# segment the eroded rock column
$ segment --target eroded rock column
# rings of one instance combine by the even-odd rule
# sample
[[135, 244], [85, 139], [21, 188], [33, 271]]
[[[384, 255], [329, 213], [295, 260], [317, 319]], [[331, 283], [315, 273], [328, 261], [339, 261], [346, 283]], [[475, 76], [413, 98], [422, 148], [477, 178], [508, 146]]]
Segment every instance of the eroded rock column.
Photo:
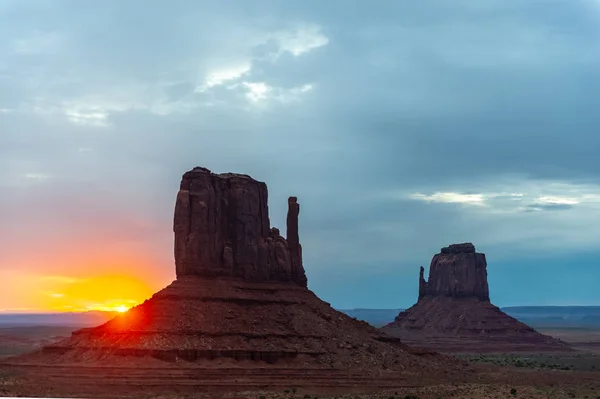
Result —
[[489, 301], [489, 291], [487, 277], [487, 265], [485, 254], [476, 252], [472, 243], [452, 245], [442, 248], [440, 253], [433, 257], [430, 267], [428, 282], [423, 279], [423, 268], [421, 268], [419, 288], [419, 297], [430, 296], [441, 296], [461, 298], [466, 297], [475, 297], [483, 301]]
[[287, 232], [286, 236], [290, 255], [292, 274], [292, 279], [299, 284], [306, 286], [307, 284], [307, 280], [303, 266], [302, 259], [302, 248], [299, 241], [298, 224], [298, 219], [300, 210], [300, 206], [297, 201], [297, 197], [289, 197], [288, 202], [287, 225]]
[[268, 193], [266, 184], [255, 180], [246, 175], [228, 173], [216, 174], [205, 168], [198, 167], [184, 174], [176, 200], [174, 220], [176, 273], [178, 277], [192, 275], [210, 277], [223, 276], [238, 277], [251, 281], [292, 281], [306, 286], [306, 278], [302, 264], [301, 246], [299, 242], [298, 231], [299, 204], [294, 196], [289, 198], [287, 240], [280, 235], [278, 229], [269, 227], [268, 204]]

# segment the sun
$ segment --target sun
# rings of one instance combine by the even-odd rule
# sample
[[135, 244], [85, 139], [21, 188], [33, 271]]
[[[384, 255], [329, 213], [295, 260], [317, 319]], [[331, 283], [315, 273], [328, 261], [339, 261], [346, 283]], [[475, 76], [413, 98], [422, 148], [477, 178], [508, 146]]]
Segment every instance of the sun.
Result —
[[115, 307], [114, 306], [114, 311], [121, 313], [124, 313], [128, 311], [130, 309], [124, 305], [120, 305]]

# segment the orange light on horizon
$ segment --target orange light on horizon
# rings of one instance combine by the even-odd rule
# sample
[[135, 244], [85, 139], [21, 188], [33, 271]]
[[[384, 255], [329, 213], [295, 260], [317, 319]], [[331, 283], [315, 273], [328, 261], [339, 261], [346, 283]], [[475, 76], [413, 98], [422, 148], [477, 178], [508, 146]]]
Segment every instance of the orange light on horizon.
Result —
[[114, 308], [116, 312], [123, 313], [127, 312], [130, 309], [124, 305], [121, 305]]
[[135, 277], [126, 275], [110, 275], [106, 276], [97, 276], [80, 279], [72, 283], [64, 285], [60, 291], [63, 296], [57, 298], [53, 297], [52, 300], [54, 306], [68, 305], [85, 308], [87, 310], [96, 310], [123, 313], [150, 297], [153, 293], [151, 289], [146, 283]]
[[116, 305], [112, 306], [91, 306], [86, 309], [88, 311], [98, 311], [109, 312], [124, 313], [131, 309], [133, 306], [119, 305]]
[[18, 289], [8, 291], [1, 295], [0, 307], [9, 309], [18, 307], [11, 304], [26, 305], [32, 311], [73, 312], [100, 311], [124, 313], [150, 297], [154, 291], [147, 282], [133, 276], [127, 275], [76, 276], [70, 275], [17, 275], [13, 274], [10, 279], [21, 282]]
[[138, 302], [130, 301], [131, 305], [129, 306], [122, 304], [92, 304], [87, 306], [83, 308], [78, 309], [78, 311], [96, 311], [109, 312], [124, 313], [128, 311], [133, 307], [138, 305]]

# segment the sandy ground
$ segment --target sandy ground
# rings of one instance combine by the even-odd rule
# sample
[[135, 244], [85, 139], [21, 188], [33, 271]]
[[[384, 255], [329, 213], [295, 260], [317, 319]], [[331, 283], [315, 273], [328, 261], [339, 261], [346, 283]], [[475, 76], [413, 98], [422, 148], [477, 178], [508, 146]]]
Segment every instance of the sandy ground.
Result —
[[438, 375], [413, 375], [410, 371], [374, 377], [323, 369], [312, 369], [258, 368], [258, 363], [246, 367], [232, 368], [194, 368], [187, 366], [144, 369], [82, 367], [70, 368], [65, 366], [21, 367], [0, 367], [0, 395], [17, 396], [76, 397], [155, 398], [234, 397], [243, 397], [263, 399], [279, 397], [308, 398], [340, 397], [415, 398], [508, 398], [512, 397], [529, 398], [600, 398], [600, 372], [592, 372], [565, 370], [541, 370], [480, 363], [469, 372], [448, 376]]
[[[527, 354], [457, 355], [472, 362], [478, 371], [444, 381], [442, 376], [411, 376], [410, 371], [401, 375], [388, 375], [377, 379], [354, 374], [341, 374], [333, 370], [286, 370], [235, 368], [228, 370], [210, 370], [199, 368], [155, 368], [151, 371], [109, 368], [104, 370], [53, 367], [25, 368], [0, 366], [0, 396], [100, 397], [129, 398], [210, 398], [219, 397], [264, 399], [273, 398], [308, 399], [341, 398], [423, 399], [452, 398], [567, 398], [600, 399], [600, 355], [596, 350], [600, 341], [600, 331], [588, 330], [553, 330], [555, 336], [575, 345], [579, 352], [571, 354]], [[39, 329], [31, 331], [20, 331], [16, 338], [27, 336], [31, 349], [54, 338], [59, 330]], [[6, 337], [0, 343], [0, 349], [9, 349], [15, 337], [7, 339], [6, 331], [0, 331], [0, 337]], [[27, 345], [22, 343], [19, 350], [24, 350]]]
[[565, 341], [578, 350], [588, 352], [600, 354], [600, 329], [586, 328], [550, 328], [548, 329], [538, 329], [542, 332]]
[[71, 332], [79, 328], [78, 327], [58, 326], [40, 326], [36, 327], [0, 327], [0, 359], [10, 356], [14, 356], [33, 351], [43, 346], [57, 341], [66, 337], [70, 336]]

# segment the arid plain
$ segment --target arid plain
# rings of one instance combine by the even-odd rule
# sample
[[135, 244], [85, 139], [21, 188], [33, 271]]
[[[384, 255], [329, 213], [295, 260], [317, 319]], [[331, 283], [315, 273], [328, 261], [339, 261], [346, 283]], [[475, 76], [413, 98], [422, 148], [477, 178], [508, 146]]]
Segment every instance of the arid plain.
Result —
[[[576, 353], [498, 354], [457, 354], [458, 357], [482, 368], [489, 377], [488, 381], [470, 383], [460, 382], [422, 386], [403, 387], [404, 383], [394, 386], [393, 382], [379, 386], [370, 384], [360, 385], [360, 380], [351, 386], [331, 387], [311, 387], [311, 378], [277, 381], [275, 374], [271, 378], [276, 384], [267, 388], [268, 382], [264, 380], [257, 384], [250, 383], [239, 392], [228, 391], [226, 385], [217, 389], [206, 380], [198, 379], [198, 386], [191, 388], [176, 387], [171, 393], [164, 389], [154, 393], [151, 388], [138, 390], [134, 384], [128, 392], [117, 392], [108, 396], [117, 397], [172, 398], [213, 397], [217, 396], [247, 398], [358, 398], [403, 398], [407, 397], [432, 398], [510, 398], [512, 389], [516, 390], [516, 397], [527, 398], [584, 398], [595, 399], [600, 397], [600, 387], [597, 382], [600, 378], [600, 328], [590, 327], [558, 327], [538, 328], [540, 332], [562, 339], [576, 349]], [[0, 351], [2, 358], [34, 351], [45, 345], [68, 337], [78, 326], [26, 326], [0, 328]], [[43, 395], [56, 396], [61, 392], [42, 387], [45, 371], [38, 374], [4, 366], [0, 370], [0, 396], [28, 395], [39, 396]], [[106, 397], [101, 387], [77, 394], [81, 397]], [[234, 373], [231, 378], [238, 380], [230, 389], [245, 377]], [[78, 370], [76, 375], [86, 374], [86, 370]], [[326, 380], [326, 372], [321, 377]]]

